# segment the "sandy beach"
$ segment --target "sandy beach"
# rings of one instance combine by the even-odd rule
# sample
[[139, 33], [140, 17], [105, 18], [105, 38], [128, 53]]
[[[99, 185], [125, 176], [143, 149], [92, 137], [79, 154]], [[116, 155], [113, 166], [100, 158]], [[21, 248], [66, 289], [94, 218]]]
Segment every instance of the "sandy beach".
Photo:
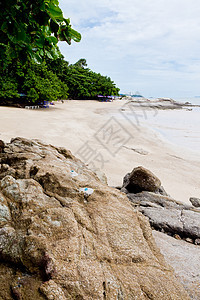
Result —
[[121, 186], [124, 175], [135, 167], [142, 166], [150, 170], [159, 177], [166, 191], [175, 199], [189, 204], [189, 197], [200, 197], [200, 183], [199, 179], [200, 169], [200, 156], [197, 152], [193, 152], [180, 147], [176, 147], [160, 137], [158, 134], [149, 127], [144, 127], [136, 116], [124, 114], [123, 107], [124, 103], [121, 99], [111, 102], [85, 101], [72, 101], [68, 100], [63, 103], [59, 102], [47, 109], [25, 109], [5, 107], [0, 107], [0, 139], [9, 142], [11, 138], [19, 136], [29, 138], [36, 138], [57, 146], [61, 146], [65, 147], [91, 167], [99, 168], [104, 171], [108, 179], [108, 184], [112, 186]]

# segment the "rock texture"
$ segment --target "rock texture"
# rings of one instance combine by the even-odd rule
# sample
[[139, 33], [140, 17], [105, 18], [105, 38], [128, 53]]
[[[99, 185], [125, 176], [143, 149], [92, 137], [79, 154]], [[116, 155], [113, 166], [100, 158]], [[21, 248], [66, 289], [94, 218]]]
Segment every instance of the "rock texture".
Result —
[[187, 290], [191, 299], [197, 300], [200, 299], [200, 271], [199, 273], [200, 267], [200, 247], [187, 243], [182, 240], [178, 240], [163, 233], [153, 230], [153, 235], [155, 240], [166, 260], [174, 269], [176, 277], [179, 279]]
[[[135, 210], [124, 194], [103, 184], [82, 162], [77, 159], [66, 149], [54, 147], [35, 140], [17, 138], [5, 145], [4, 152], [0, 154], [0, 283], [0, 299], [29, 299], [33, 300], [47, 299], [51, 300], [78, 299], [88, 300], [103, 299], [167, 299], [189, 299], [188, 294], [175, 278], [172, 269], [165, 262], [152, 237], [152, 233], [147, 219]], [[90, 189], [90, 193], [83, 192], [84, 187]]]
[[[147, 186], [140, 184], [140, 189], [133, 189], [132, 186], [134, 187], [135, 181], [131, 181], [131, 175], [135, 170], [142, 169], [140, 167], [133, 170], [132, 173], [128, 173], [124, 178], [124, 183], [121, 191], [126, 193], [129, 199], [135, 207], [137, 205], [138, 210], [148, 217], [152, 227], [158, 230], [163, 231], [172, 235], [178, 235], [186, 240], [194, 243], [199, 245], [200, 231], [200, 209], [190, 205], [185, 205], [169, 197], [165, 191], [160, 184], [155, 185], [155, 192], [147, 192]], [[149, 172], [145, 171], [146, 177], [148, 174], [149, 179], [145, 180], [150, 182], [154, 181], [155, 175], [151, 175]], [[155, 179], [155, 183], [159, 181]], [[196, 197], [195, 199], [195, 205], [196, 203]], [[193, 203], [194, 206], [194, 200]]]

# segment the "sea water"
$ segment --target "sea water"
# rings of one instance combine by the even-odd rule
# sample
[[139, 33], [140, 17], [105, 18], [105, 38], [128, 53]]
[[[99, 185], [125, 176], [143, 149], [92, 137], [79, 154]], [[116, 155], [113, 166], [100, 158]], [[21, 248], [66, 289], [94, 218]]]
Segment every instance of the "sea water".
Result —
[[[165, 139], [171, 143], [177, 146], [183, 147], [190, 150], [196, 151], [200, 151], [200, 107], [190, 107], [185, 109], [162, 110], [158, 110], [153, 114], [145, 114], [148, 116], [141, 121], [141, 125], [148, 126], [152, 129], [156, 131]], [[200, 97], [195, 97], [191, 98], [172, 98], [175, 100], [182, 103], [189, 102], [194, 105], [200, 105]]]

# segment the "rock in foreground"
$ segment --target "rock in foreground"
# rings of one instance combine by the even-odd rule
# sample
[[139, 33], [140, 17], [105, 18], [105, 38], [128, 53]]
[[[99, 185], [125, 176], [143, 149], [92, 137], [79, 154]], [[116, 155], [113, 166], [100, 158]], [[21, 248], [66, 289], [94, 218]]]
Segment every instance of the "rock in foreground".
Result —
[[0, 269], [0, 299], [29, 299], [33, 300], [48, 299], [62, 300], [69, 299], [189, 299], [184, 289], [176, 280], [172, 270], [165, 262], [152, 237], [152, 233], [147, 219], [134, 209], [124, 194], [103, 184], [82, 162], [77, 159], [67, 150], [47, 145], [35, 140], [29, 140], [18, 138], [5, 145], [4, 150], [0, 155], [0, 256], [1, 260]]

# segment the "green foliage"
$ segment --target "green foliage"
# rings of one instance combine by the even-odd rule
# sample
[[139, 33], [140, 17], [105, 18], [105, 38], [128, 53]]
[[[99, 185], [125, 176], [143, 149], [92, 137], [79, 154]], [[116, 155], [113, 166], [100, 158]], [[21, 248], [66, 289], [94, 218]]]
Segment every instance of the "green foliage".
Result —
[[0, 100], [10, 98], [10, 99], [14, 98], [18, 98], [19, 96], [17, 88], [18, 85], [16, 79], [14, 78], [10, 78], [6, 76], [1, 76], [0, 79]]
[[2, 64], [4, 68], [14, 59], [18, 59], [25, 62], [28, 57], [36, 62], [40, 62], [47, 57], [51, 59], [59, 58], [61, 54], [57, 46], [58, 41], [65, 41], [69, 44], [71, 44], [71, 40], [78, 42], [81, 40], [81, 34], [71, 28], [70, 19], [65, 19], [61, 10], [58, 5], [58, 0], [8, 0], [4, 1], [0, 0], [0, 54]]
[[[55, 60], [48, 63], [48, 67], [56, 73], [58, 77], [62, 80], [62, 82], [66, 83], [69, 89], [69, 97], [73, 99], [94, 99], [100, 94], [105, 96], [112, 95], [118, 95], [119, 91], [114, 82], [108, 77], [92, 71], [88, 68], [84, 68], [88, 65], [87, 64], [85, 59], [81, 59], [73, 65], [69, 65], [68, 63], [61, 59], [59, 60]], [[59, 66], [59, 68], [55, 68]]]
[[67, 90], [68, 92], [68, 88], [66, 84], [62, 83], [60, 79], [51, 71], [49, 71], [45, 63], [39, 65], [37, 64], [31, 64], [25, 69], [25, 73], [24, 80], [22, 87], [23, 92], [27, 94], [27, 99], [33, 102], [38, 101], [42, 101], [46, 100], [50, 101], [54, 101], [58, 99], [66, 99], [68, 95]]
[[20, 101], [18, 98], [21, 92], [27, 96], [22, 98], [27, 102], [42, 102], [45, 100], [50, 101], [54, 101], [60, 99], [66, 99], [68, 95], [68, 89], [67, 85], [60, 80], [57, 75], [48, 69], [46, 63], [38, 64], [34, 63], [28, 60], [24, 66], [18, 62], [9, 66], [8, 70], [2, 71], [3, 75], [0, 80], [0, 103], [3, 102], [4, 104], [7, 98], [13, 99], [13, 102]]

